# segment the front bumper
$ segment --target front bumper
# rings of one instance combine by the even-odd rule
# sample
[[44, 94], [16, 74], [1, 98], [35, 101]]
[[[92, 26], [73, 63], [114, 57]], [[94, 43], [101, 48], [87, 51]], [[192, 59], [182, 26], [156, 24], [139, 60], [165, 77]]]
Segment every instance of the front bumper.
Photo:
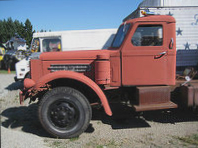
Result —
[[23, 105], [25, 99], [26, 99], [31, 96], [32, 93], [31, 93], [33, 86], [34, 88], [35, 83], [32, 79], [26, 78], [24, 81], [24, 90], [20, 91], [19, 94], [19, 100], [21, 105]]

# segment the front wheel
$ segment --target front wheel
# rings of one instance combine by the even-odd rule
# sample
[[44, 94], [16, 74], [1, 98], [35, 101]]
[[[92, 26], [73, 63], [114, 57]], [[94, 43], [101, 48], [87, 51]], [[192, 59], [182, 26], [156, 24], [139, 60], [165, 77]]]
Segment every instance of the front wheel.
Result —
[[55, 137], [64, 138], [70, 138], [79, 136], [80, 134], [86, 130], [89, 124], [92, 114], [91, 108], [89, 103], [85, 96], [80, 92], [79, 91], [69, 87], [58, 87], [51, 90], [45, 94], [40, 103], [38, 109], [39, 119], [41, 123], [45, 130]]

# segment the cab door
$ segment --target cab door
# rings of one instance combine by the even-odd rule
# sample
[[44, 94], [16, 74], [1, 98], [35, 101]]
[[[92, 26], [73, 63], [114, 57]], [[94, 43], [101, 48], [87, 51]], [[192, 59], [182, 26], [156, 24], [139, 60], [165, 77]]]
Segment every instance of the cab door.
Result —
[[[141, 22], [135, 23], [130, 33], [130, 36], [126, 42], [126, 43], [122, 50], [122, 85], [173, 85], [175, 77], [175, 45], [173, 44], [175, 37], [173, 32], [174, 30], [174, 25], [170, 26], [168, 25], [172, 25], [165, 22]], [[171, 43], [172, 47], [169, 47]]]

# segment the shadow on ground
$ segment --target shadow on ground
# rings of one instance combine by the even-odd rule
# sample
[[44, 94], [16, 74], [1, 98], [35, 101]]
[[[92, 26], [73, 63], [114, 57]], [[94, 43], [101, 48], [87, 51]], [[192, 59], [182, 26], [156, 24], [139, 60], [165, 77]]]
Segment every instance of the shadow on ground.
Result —
[[6, 87], [5, 89], [9, 90], [10, 91], [21, 89], [23, 89], [23, 81], [16, 81], [18, 82], [14, 82]]
[[2, 121], [2, 126], [13, 129], [17, 128], [21, 128], [21, 130], [27, 133], [31, 133], [42, 137], [48, 137], [48, 135], [42, 127], [42, 126], [39, 121], [38, 118], [37, 114], [38, 106], [37, 104], [32, 104], [27, 107], [25, 106], [10, 108], [9, 108], [3, 111], [1, 114], [2, 117], [7, 117], [4, 119], [3, 118], [0, 120], [4, 120]]
[[198, 110], [194, 111], [191, 109], [185, 109], [187, 110], [181, 109], [174, 109], [170, 110], [156, 111], [144, 112], [143, 117], [148, 121], [152, 121], [162, 123], [171, 123], [173, 124], [181, 122], [185, 122], [198, 121]]
[[93, 110], [94, 115], [92, 120], [101, 120], [104, 124], [108, 124], [111, 125], [112, 129], [118, 129], [137, 128], [149, 128], [150, 126], [148, 122], [149, 121], [166, 124], [167, 123], [176, 124], [174, 123], [185, 122], [198, 121], [198, 110], [194, 111], [189, 109], [189, 110], [176, 109], [166, 110], [150, 111], [137, 113], [132, 111], [133, 110], [129, 107], [124, 106], [120, 104], [115, 104], [112, 106], [111, 104], [111, 108], [113, 111], [114, 115], [111, 117], [106, 116], [103, 110]]
[[[149, 128], [150, 126], [147, 121], [152, 121], [167, 124], [165, 123], [170, 123], [175, 124], [173, 123], [181, 122], [198, 121], [198, 112], [187, 111], [183, 111], [178, 109], [165, 111], [159, 111], [145, 112], [140, 114], [134, 113], [131, 109], [121, 105], [111, 105], [112, 111], [113, 109], [114, 114], [111, 118], [104, 113], [103, 109], [93, 109], [93, 115], [92, 120], [97, 120], [101, 121], [105, 124], [111, 125], [111, 126], [113, 130], [137, 128]], [[22, 129], [22, 131], [27, 132], [25, 133], [30, 133], [43, 137], [50, 137], [48, 133], [43, 129], [38, 119], [37, 112], [38, 108], [38, 104], [32, 104], [27, 107], [21, 107], [9, 108], [3, 111], [1, 115], [3, 118], [2, 119], [2, 126], [13, 129], [18, 127]], [[89, 133], [93, 133], [94, 132], [94, 128], [92, 124], [90, 124], [88, 128], [85, 132]], [[3, 119], [5, 116], [7, 118]]]
[[112, 129], [122, 129], [137, 128], [141, 128], [150, 127], [150, 125], [137, 113], [133, 112], [131, 108], [125, 106], [120, 104], [118, 104], [114, 103], [116, 104], [111, 104], [111, 108], [113, 113], [113, 116], [111, 117], [107, 116], [104, 112], [103, 109], [97, 110], [98, 109], [93, 109], [93, 116], [92, 120], [100, 120], [105, 124], [111, 125]]

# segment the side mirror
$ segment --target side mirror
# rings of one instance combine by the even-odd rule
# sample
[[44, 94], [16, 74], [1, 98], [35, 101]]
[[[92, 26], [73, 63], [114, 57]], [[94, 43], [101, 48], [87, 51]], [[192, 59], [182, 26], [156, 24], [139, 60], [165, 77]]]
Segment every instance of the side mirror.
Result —
[[172, 37], [169, 45], [169, 49], [173, 49], [174, 41]]

